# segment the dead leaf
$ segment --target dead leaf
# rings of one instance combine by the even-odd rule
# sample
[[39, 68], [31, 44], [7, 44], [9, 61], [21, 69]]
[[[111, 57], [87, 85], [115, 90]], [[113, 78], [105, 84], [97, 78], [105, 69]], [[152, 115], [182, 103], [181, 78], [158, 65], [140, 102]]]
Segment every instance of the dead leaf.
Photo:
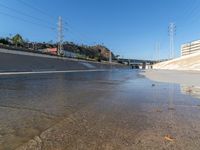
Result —
[[168, 135], [164, 137], [166, 141], [174, 142], [174, 140], [175, 140], [172, 136]]

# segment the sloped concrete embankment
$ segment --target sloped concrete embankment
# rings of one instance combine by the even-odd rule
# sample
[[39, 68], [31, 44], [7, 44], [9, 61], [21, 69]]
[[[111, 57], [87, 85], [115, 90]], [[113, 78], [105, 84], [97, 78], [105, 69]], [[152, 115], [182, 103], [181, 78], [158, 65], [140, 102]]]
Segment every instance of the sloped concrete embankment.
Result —
[[159, 63], [154, 65], [153, 68], [156, 69], [174, 70], [189, 70], [200, 71], [200, 52], [197, 53], [186, 56], [184, 56], [179, 58], [164, 62]]
[[41, 54], [37, 54], [28, 52], [22, 52], [10, 50], [0, 49], [0, 72], [10, 72], [31, 71], [57, 71], [78, 70], [86, 70], [107, 69], [116, 69], [127, 68], [127, 66], [125, 66], [118, 64], [109, 64], [103, 63], [91, 62], [79, 60], [64, 58], [54, 56], [50, 56]]

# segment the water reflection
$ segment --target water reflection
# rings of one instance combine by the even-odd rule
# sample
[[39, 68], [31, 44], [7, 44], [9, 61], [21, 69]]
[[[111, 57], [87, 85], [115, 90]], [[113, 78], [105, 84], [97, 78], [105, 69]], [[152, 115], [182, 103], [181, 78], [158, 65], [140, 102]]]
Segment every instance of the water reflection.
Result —
[[192, 86], [180, 85], [181, 93], [192, 96], [192, 97], [200, 99], [200, 87], [194, 86]]

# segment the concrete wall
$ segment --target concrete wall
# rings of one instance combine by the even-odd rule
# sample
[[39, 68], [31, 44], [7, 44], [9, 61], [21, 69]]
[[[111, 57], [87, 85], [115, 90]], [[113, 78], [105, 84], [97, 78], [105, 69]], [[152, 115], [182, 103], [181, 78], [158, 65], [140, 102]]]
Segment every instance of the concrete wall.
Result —
[[127, 68], [129, 67], [117, 64], [109, 64], [92, 62], [75, 60], [66, 58], [62, 58], [54, 56], [50, 56], [39, 54], [37, 54], [26, 52], [13, 51], [13, 50], [0, 49], [0, 72], [24, 71], [54, 71], [73, 70], [81, 70], [108, 69]]
[[196, 52], [196, 53], [184, 56], [182, 56], [182, 57], [167, 61], [156, 64], [152, 67], [155, 69], [159, 69], [170, 70], [187, 70], [200, 71], [200, 52]]

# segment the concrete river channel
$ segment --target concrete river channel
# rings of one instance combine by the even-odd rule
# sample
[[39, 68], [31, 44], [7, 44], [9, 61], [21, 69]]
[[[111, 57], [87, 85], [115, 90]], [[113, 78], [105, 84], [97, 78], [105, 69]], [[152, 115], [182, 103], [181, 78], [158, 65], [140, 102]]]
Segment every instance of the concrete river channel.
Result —
[[107, 71], [47, 74], [5, 75], [0, 75], [0, 150], [11, 150], [15, 149], [20, 150], [101, 150], [184, 150], [200, 150], [200, 91], [198, 87], [182, 85], [170, 83], [163, 83], [150, 80], [140, 74], [142, 71], [134, 70], [116, 70], [114, 71]]

